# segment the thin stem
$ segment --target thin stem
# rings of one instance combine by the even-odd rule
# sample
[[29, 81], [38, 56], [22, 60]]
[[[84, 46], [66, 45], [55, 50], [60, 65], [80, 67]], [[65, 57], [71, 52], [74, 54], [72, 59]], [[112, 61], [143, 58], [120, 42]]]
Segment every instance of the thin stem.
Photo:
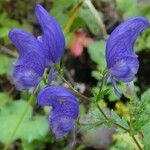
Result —
[[[130, 89], [132, 86], [132, 91], [129, 96], [130, 101], [129, 104], [130, 104], [129, 107], [130, 105], [129, 110], [130, 119], [129, 122], [129, 134], [131, 134], [132, 121], [133, 119], [132, 120], [133, 116], [133, 110], [131, 106], [133, 102], [136, 98], [136, 96], [133, 82], [131, 83], [130, 83], [129, 87], [130, 85]], [[131, 136], [137, 146], [139, 150], [143, 150], [143, 149], [134, 135]]]
[[59, 76], [68, 86], [76, 95], [88, 101], [92, 101], [92, 100], [84, 95], [83, 95], [74, 88], [63, 76], [59, 75]]
[[[102, 109], [97, 102], [98, 102], [98, 101], [101, 96], [102, 90], [103, 88], [105, 75], [106, 75], [108, 71], [107, 70], [106, 68], [103, 72], [102, 76], [101, 83], [98, 94], [96, 98], [96, 105], [99, 110], [105, 118], [107, 120], [109, 120], [109, 116], [108, 118], [107, 116], [103, 110]], [[127, 132], [129, 132], [129, 130], [119, 124], [115, 122], [113, 122], [113, 124], [126, 131]]]
[[132, 136], [132, 138], [136, 144], [139, 149], [139, 150], [143, 150], [143, 149], [140, 145], [135, 136]]
[[31, 95], [28, 101], [28, 102], [25, 107], [24, 111], [22, 112], [21, 116], [18, 121], [11, 135], [10, 136], [10, 137], [7, 144], [5, 146], [3, 150], [7, 150], [13, 139], [18, 129], [26, 114], [29, 108], [30, 104], [32, 104], [33, 100], [34, 100], [34, 96], [32, 95]]
[[[68, 86], [76, 95], [86, 100], [91, 101], [92, 101], [92, 100], [84, 95], [83, 95], [80, 93], [75, 89], [74, 88], [63, 76], [59, 75], [59, 76]], [[102, 114], [105, 118], [106, 120], [110, 120], [109, 119], [100, 106], [96, 103], [97, 107]], [[129, 130], [117, 123], [113, 122], [113, 124], [126, 131], [127, 132], [129, 132]], [[101, 85], [100, 88], [101, 86], [100, 90], [101, 92], [102, 88], [102, 83]], [[105, 69], [104, 74], [106, 74], [107, 69], [106, 71]]]
[[98, 94], [96, 98], [96, 103], [98, 101], [101, 96], [102, 89], [104, 84], [104, 80], [105, 76], [107, 73], [108, 72], [107, 69], [105, 69], [102, 74], [102, 77], [100, 86]]
[[97, 107], [101, 113], [102, 113], [106, 120], [107, 119], [108, 121], [108, 117], [107, 116], [99, 105], [98, 103], [97, 103], [101, 96], [102, 90], [104, 83], [104, 78], [107, 72], [107, 70], [106, 68], [103, 72], [103, 76], [102, 77], [100, 86], [99, 91], [96, 98], [96, 103]]

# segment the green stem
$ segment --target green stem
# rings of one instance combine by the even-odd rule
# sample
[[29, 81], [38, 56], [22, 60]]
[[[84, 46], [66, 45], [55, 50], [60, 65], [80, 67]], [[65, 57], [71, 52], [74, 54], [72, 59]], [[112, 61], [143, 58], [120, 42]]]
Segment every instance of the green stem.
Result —
[[33, 100], [34, 100], [34, 96], [32, 95], [31, 95], [28, 101], [28, 102], [25, 107], [21, 115], [21, 116], [18, 121], [11, 135], [10, 134], [10, 138], [9, 138], [8, 142], [3, 149], [3, 150], [7, 150], [13, 139], [16, 134], [17, 131], [25, 116], [29, 108], [30, 104], [32, 104]]
[[105, 69], [102, 74], [102, 77], [100, 86], [98, 94], [96, 98], [96, 102], [98, 102], [99, 98], [101, 97], [102, 89], [104, 84], [104, 80], [105, 76], [107, 73], [108, 72], [107, 69]]
[[102, 90], [104, 84], [104, 80], [106, 73], [107, 75], [107, 70], [106, 68], [103, 72], [100, 86], [99, 91], [96, 98], [96, 105], [99, 110], [105, 118], [107, 121], [109, 119], [105, 113], [100, 106], [99, 107], [98, 100], [99, 100], [101, 96]]
[[[133, 111], [134, 111], [131, 106], [132, 106], [133, 101], [137, 100], [136, 99], [135, 89], [134, 91], [133, 89], [133, 93], [132, 91], [131, 95], [129, 95], [130, 102], [128, 103], [130, 104], [129, 107], [130, 105], [129, 110], [130, 119], [128, 125], [129, 123], [129, 134], [131, 135], [131, 131], [133, 116]], [[139, 150], [143, 150], [143, 149], [134, 135], [131, 136], [138, 148]], [[133, 84], [132, 82], [132, 86], [134, 86]], [[135, 87], [131, 87], [133, 88]]]
[[[98, 109], [102, 114], [105, 118], [105, 119], [109, 121], [109, 117], [107, 117], [107, 116], [103, 110], [102, 109], [97, 102], [101, 96], [101, 93], [103, 88], [104, 82], [104, 78], [107, 72], [107, 69], [105, 69], [102, 76], [101, 83], [98, 94], [96, 100], [96, 105]], [[60, 73], [59, 76], [69, 87], [76, 95], [80, 97], [89, 101], [93, 101], [91, 99], [85, 96], [80, 93], [75, 89], [74, 88]], [[114, 125], [120, 128], [129, 133], [130, 133], [130, 129], [128, 129], [119, 124], [115, 122], [113, 122]], [[135, 143], [139, 149], [139, 150], [143, 150], [137, 140], [133, 135], [132, 137]]]
[[88, 101], [91, 101], [91, 99], [85, 96], [80, 93], [75, 89], [74, 88], [63, 76], [59, 75], [59, 76], [68, 86], [72, 91], [73, 93], [82, 98]]
[[[60, 73], [59, 76], [68, 86], [72, 91], [73, 92], [78, 96], [86, 100], [91, 101], [92, 101], [92, 100], [84, 95], [83, 95], [80, 93], [75, 89], [74, 88], [63, 76], [62, 77]], [[102, 109], [98, 104], [99, 103], [96, 103], [97, 107], [102, 114], [105, 118], [106, 120], [110, 120], [109, 119]], [[106, 72], [107, 74], [107, 70], [105, 70], [103, 75], [102, 80], [103, 81], [100, 87], [100, 88], [98, 96], [99, 97], [100, 97], [100, 93], [102, 90], [102, 86], [103, 88], [104, 80], [103, 82]], [[129, 130], [117, 123], [113, 122], [113, 124], [126, 131], [127, 132], [129, 132]], [[98, 99], [100, 98], [96, 98]]]
[[[101, 83], [98, 94], [96, 98], [96, 105], [99, 110], [101, 113], [105, 118], [105, 119], [109, 121], [109, 117], [107, 117], [107, 116], [100, 106], [99, 105], [98, 103], [97, 103], [101, 96], [102, 91], [104, 84], [104, 80], [105, 76], [107, 73], [108, 72], [106, 68], [103, 72], [102, 76]], [[113, 124], [126, 131], [127, 132], [129, 132], [129, 130], [119, 124], [115, 122], [113, 122]]]
[[140, 145], [135, 136], [132, 136], [132, 138], [136, 144], [139, 149], [139, 150], [143, 150], [143, 149]]

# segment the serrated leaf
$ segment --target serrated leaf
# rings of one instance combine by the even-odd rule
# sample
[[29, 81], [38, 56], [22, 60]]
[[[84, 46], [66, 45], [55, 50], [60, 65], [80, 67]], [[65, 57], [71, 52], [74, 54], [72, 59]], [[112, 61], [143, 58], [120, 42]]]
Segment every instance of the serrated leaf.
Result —
[[140, 129], [150, 121], [149, 117], [150, 115], [150, 90], [149, 88], [146, 92], [145, 91], [143, 95], [142, 93], [141, 100], [142, 101], [136, 101], [136, 102], [133, 108], [132, 123], [131, 125], [132, 129], [131, 127], [132, 134], [136, 134]]
[[116, 112], [112, 110], [111, 113], [111, 117], [110, 118], [113, 125], [115, 123], [127, 129], [129, 129], [128, 123], [127, 122], [124, 118], [119, 116]]
[[103, 123], [107, 121], [106, 120], [99, 110], [98, 109], [97, 107], [93, 106], [92, 106], [89, 111], [88, 114], [85, 114], [80, 117], [79, 122], [81, 124], [80, 128], [80, 132], [84, 132], [94, 128], [96, 128], [103, 124], [105, 124]]
[[29, 142], [34, 141], [32, 140], [38, 139], [44, 136], [48, 133], [48, 124], [44, 116], [38, 116], [32, 117], [32, 108], [26, 101], [20, 100], [18, 101], [14, 101], [3, 107], [0, 112], [0, 132], [1, 130], [0, 138], [0, 142], [5, 143], [7, 143], [9, 138], [17, 123], [19, 118], [20, 118], [25, 106], [28, 105], [28, 110], [24, 119], [17, 130], [17, 132], [13, 140], [18, 139], [23, 139]]
[[150, 141], [149, 143], [150, 135], [150, 123], [146, 124], [144, 127], [143, 126], [141, 130], [144, 137], [143, 141], [142, 141], [144, 146], [144, 150], [150, 150]]

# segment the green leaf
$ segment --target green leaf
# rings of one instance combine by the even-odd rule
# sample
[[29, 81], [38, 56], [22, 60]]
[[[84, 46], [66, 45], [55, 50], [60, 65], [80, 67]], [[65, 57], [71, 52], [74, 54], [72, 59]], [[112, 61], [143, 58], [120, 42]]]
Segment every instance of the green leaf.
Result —
[[10, 42], [10, 40], [8, 38], [8, 32], [13, 28], [18, 28], [16, 27], [21, 28], [26, 30], [30, 30], [28, 25], [26, 24], [20, 24], [19, 21], [15, 20], [9, 18], [7, 14], [5, 12], [1, 13], [0, 14], [0, 39], [1, 37], [6, 44]]
[[[111, 117], [110, 118], [111, 122], [110, 123], [112, 122], [112, 125], [115, 123], [127, 129], [129, 129], [128, 123], [127, 122], [123, 117], [121, 118], [116, 112], [112, 110], [111, 113]], [[118, 128], [119, 130], [122, 128]], [[123, 129], [123, 131], [124, 131], [124, 130]]]
[[91, 59], [97, 64], [99, 68], [101, 68], [102, 71], [106, 66], [105, 57], [105, 48], [106, 42], [104, 41], [98, 41], [94, 42], [88, 49], [88, 52], [90, 56]]
[[0, 110], [6, 103], [11, 101], [11, 98], [9, 96], [2, 92], [0, 92]]
[[106, 120], [102, 114], [101, 113], [96, 106], [92, 106], [89, 111], [88, 114], [81, 115], [79, 120], [80, 126], [80, 130], [78, 131], [83, 132], [85, 132], [91, 129], [92, 129], [96, 128], [100, 126], [106, 122]]
[[140, 6], [138, 6], [136, 0], [116, 0], [117, 9], [121, 12], [122, 12], [123, 16], [125, 19], [128, 18], [133, 17], [131, 16], [136, 16], [140, 15], [140, 9], [139, 11]]
[[[85, 23], [90, 30], [94, 35], [96, 35], [100, 34], [100, 28], [96, 20], [93, 16], [93, 15], [89, 9], [88, 7], [81, 7], [79, 12], [79, 16]], [[99, 13], [100, 17], [102, 14]]]
[[3, 38], [7, 36], [10, 29], [6, 27], [2, 27], [4, 28], [0, 28], [0, 38]]
[[7, 143], [9, 138], [17, 124], [18, 120], [23, 112], [24, 109], [26, 105], [29, 105], [28, 108], [28, 110], [24, 119], [17, 130], [17, 132], [13, 140], [20, 139], [26, 140], [26, 141], [30, 142], [36, 139], [42, 138], [44, 136], [48, 133], [48, 124], [45, 117], [43, 116], [32, 116], [32, 107], [25, 101], [21, 100], [17, 101], [14, 101], [3, 107], [0, 112], [0, 123], [1, 121], [0, 128], [1, 133], [0, 136], [0, 142], [5, 143]]
[[114, 135], [113, 136], [114, 142], [112, 143], [114, 143], [110, 149], [111, 150], [137, 150], [137, 147], [131, 137], [128, 133], [118, 133]]
[[150, 39], [150, 29], [149, 28], [145, 30], [141, 33], [141, 36], [139, 36], [134, 47], [135, 47], [135, 51], [138, 52], [142, 50], [145, 50], [150, 49], [150, 41], [149, 43]]
[[62, 28], [64, 28], [66, 24], [68, 19], [69, 19], [70, 10], [67, 8], [71, 8], [69, 7], [73, 8], [70, 6], [73, 6], [74, 2], [74, 0], [62, 0], [64, 1], [60, 0], [56, 0], [54, 1], [53, 2], [53, 8], [51, 9], [51, 13], [60, 24]]
[[135, 134], [144, 126], [150, 121], [149, 117], [150, 115], [150, 89], [148, 89], [148, 90], [143, 93], [145, 94], [142, 94], [141, 99], [141, 101], [137, 100], [139, 101], [136, 101], [133, 107], [132, 113], [133, 111], [132, 119], [133, 117], [131, 127], [132, 134]]
[[144, 139], [142, 141], [144, 146], [144, 150], [150, 150], [150, 141], [149, 143], [150, 135], [150, 122], [143, 127], [142, 128], [141, 130], [144, 137]]
[[[106, 86], [105, 84], [103, 88], [105, 92], [105, 90], [108, 92], [103, 93], [103, 95], [107, 95], [108, 96], [108, 100], [111, 102], [120, 100], [119, 99], [118, 96], [115, 94], [114, 89], [111, 83], [108, 83]], [[125, 90], [126, 85], [122, 83], [118, 82], [120, 83], [117, 84], [119, 89], [121, 90], [119, 91], [123, 91], [124, 88]], [[99, 89], [99, 87], [95, 87], [93, 88], [92, 89], [92, 94], [93, 92], [95, 96], [95, 93], [97, 96]], [[97, 79], [98, 81], [100, 77], [100, 73], [98, 70], [97, 72], [95, 71], [97, 74], [96, 80]]]
[[0, 75], [7, 74], [11, 74], [13, 65], [12, 66], [13, 59], [8, 56], [1, 54], [0, 55]]

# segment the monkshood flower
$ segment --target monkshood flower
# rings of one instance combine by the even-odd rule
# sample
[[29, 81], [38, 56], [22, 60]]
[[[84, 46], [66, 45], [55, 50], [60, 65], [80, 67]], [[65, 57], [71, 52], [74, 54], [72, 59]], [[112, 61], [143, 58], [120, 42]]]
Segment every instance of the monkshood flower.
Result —
[[45, 55], [42, 50], [42, 48], [40, 44], [36, 38], [31, 34], [23, 30], [19, 29], [12, 29], [9, 33], [9, 37], [12, 42], [16, 47], [18, 49], [19, 57], [17, 61], [16, 61], [14, 65], [13, 76], [14, 82], [18, 90], [31, 90], [38, 84], [41, 79], [44, 72], [45, 67], [46, 63], [45, 59]]
[[71, 131], [75, 129], [75, 121], [77, 118], [79, 110], [79, 104], [77, 99], [69, 90], [64, 87], [58, 86], [50, 86], [40, 91], [37, 97], [37, 101], [40, 106], [51, 106], [52, 108], [48, 115], [48, 121], [52, 130], [53, 133], [55, 134], [56, 138], [61, 138], [61, 137], [66, 135]]
[[139, 62], [137, 58], [137, 56], [134, 52], [133, 47], [138, 35], [146, 28], [149, 26], [149, 22], [146, 18], [142, 17], [138, 16], [140, 17], [134, 17], [127, 20], [121, 24], [112, 32], [107, 41], [106, 50], [106, 59], [107, 65], [109, 72], [107, 75], [107, 78], [110, 77], [115, 90], [115, 93], [119, 96], [121, 94], [117, 87], [116, 82], [116, 80], [118, 80], [125, 83], [133, 81], [134, 77], [138, 70], [139, 66]]
[[14, 66], [13, 76], [15, 85], [18, 90], [27, 90], [32, 91], [37, 84], [38, 84], [42, 77], [46, 66], [51, 66], [51, 70], [49, 76], [49, 82], [51, 82], [51, 80], [55, 78], [54, 66], [51, 64], [53, 64], [59, 61], [64, 51], [65, 47], [65, 39], [62, 31], [60, 26], [56, 20], [51, 16], [49, 14], [41, 5], [37, 4], [35, 9], [35, 13], [36, 15], [43, 32], [42, 35], [37, 38], [36, 38], [31, 34], [23, 30], [19, 29], [12, 29], [9, 34], [9, 37], [12, 42], [17, 48], [19, 53], [19, 57], [17, 61]]
[[43, 34], [38, 38], [41, 43], [42, 43], [43, 49], [44, 51], [46, 56], [46, 60], [47, 66], [49, 66], [54, 63], [58, 62], [62, 56], [64, 52], [65, 46], [65, 39], [61, 28], [57, 21], [51, 16], [49, 14], [41, 5], [37, 4], [35, 9], [35, 13], [38, 21], [42, 29]]

